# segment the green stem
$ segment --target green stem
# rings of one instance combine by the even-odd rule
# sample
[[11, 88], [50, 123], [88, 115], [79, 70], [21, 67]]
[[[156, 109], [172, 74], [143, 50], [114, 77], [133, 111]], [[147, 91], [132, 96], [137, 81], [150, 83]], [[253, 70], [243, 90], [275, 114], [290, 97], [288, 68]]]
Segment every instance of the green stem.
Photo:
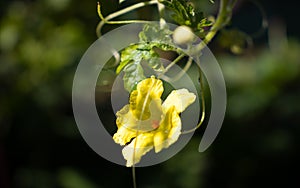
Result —
[[161, 74], [165, 74], [169, 69], [182, 59], [185, 55], [186, 54], [181, 53], [183, 54], [181, 54], [173, 61], [169, 64]]
[[160, 18], [160, 22], [159, 20], [160, 24], [160, 28], [163, 29], [165, 27], [166, 23], [165, 19], [164, 18], [165, 11], [165, 7], [161, 2], [160, 4], [159, 0], [157, 0], [158, 10]]
[[101, 20], [97, 26], [96, 31], [98, 37], [102, 36], [101, 35], [101, 31], [102, 27], [106, 24], [120, 24], [139, 23], [149, 23], [149, 21], [143, 20], [134, 20], [116, 21], [108, 21], [122, 15], [139, 8], [150, 5], [156, 4], [159, 2], [156, 0], [150, 0], [152, 1], [141, 2], [125, 8], [123, 9], [108, 15], [109, 16], [103, 17], [103, 14], [102, 16], [100, 8], [100, 4], [99, 2], [97, 8], [98, 14]]
[[133, 184], [133, 188], [137, 188], [136, 180], [136, 176], [135, 167], [133, 164], [132, 168], [132, 172]]
[[206, 43], [210, 42], [217, 32], [219, 30], [226, 25], [229, 21], [231, 17], [231, 12], [232, 8], [230, 3], [229, 5], [230, 0], [221, 0], [220, 3], [219, 11], [218, 16], [215, 22], [211, 28], [208, 34], [205, 36], [204, 41]]
[[188, 70], [191, 66], [193, 61], [193, 58], [191, 57], [190, 56], [185, 66], [180, 72], [180, 73], [173, 78], [172, 81], [175, 82], [181, 78], [182, 78], [182, 77]]
[[214, 37], [218, 31], [226, 25], [230, 21], [232, 14], [232, 9], [235, 4], [235, 2], [238, 0], [220, 0], [220, 4], [217, 18], [215, 22], [201, 43], [197, 46], [196, 47], [196, 52], [198, 52], [202, 50]]

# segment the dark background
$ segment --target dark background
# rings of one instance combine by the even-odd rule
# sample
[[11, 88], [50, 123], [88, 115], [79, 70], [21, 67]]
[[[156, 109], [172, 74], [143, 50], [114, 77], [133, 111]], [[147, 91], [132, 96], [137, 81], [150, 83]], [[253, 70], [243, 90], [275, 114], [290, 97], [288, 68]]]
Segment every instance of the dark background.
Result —
[[[232, 21], [227, 28], [219, 33], [210, 45], [223, 70], [227, 85], [228, 103], [225, 121], [217, 138], [211, 147], [202, 154], [197, 151], [205, 126], [199, 129], [185, 148], [170, 160], [155, 166], [137, 169], [137, 179], [138, 187], [148, 188], [183, 187], [187, 188], [202, 187], [208, 188], [219, 187], [227, 188], [268, 187], [299, 187], [299, 160], [300, 90], [299, 86], [300, 74], [300, 34], [298, 18], [298, 7], [295, 2], [288, 1], [279, 3], [269, 0], [262, 0], [255, 4], [251, 1], [239, 1], [234, 11]], [[82, 55], [96, 39], [95, 29], [99, 19], [96, 12], [96, 1], [85, 1], [55, 0], [33, 1], [1, 1], [0, 6], [0, 137], [0, 188], [43, 188], [52, 187], [75, 188], [114, 187], [132, 187], [131, 169], [114, 164], [101, 158], [85, 143], [78, 130], [73, 117], [71, 100], [73, 76]], [[120, 8], [132, 3], [132, 0], [119, 6], [117, 1], [102, 0], [102, 12], [106, 15]], [[126, 18], [138, 17], [156, 19], [155, 10], [149, 8], [121, 17]], [[205, 12], [214, 14], [218, 4], [208, 4], [203, 1], [193, 1]], [[98, 103], [104, 113], [109, 110], [109, 104], [102, 99], [107, 95], [107, 90], [97, 93]], [[262, 12], [270, 26], [258, 35], [254, 34], [261, 29]], [[245, 45], [246, 38], [252, 41], [253, 45]], [[110, 31], [110, 27], [105, 25], [104, 32]], [[235, 44], [240, 51], [232, 50]], [[106, 122], [114, 122], [113, 116]], [[109, 74], [106, 79], [111, 82]], [[259, 12], [259, 6], [263, 11]]]

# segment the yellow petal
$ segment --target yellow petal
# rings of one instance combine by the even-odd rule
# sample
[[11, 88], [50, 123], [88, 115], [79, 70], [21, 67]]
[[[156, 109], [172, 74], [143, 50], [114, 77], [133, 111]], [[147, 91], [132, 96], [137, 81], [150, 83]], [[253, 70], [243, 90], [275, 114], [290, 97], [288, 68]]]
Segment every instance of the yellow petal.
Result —
[[131, 143], [123, 148], [122, 153], [127, 162], [125, 166], [130, 167], [139, 162], [140, 162], [142, 156], [144, 155], [153, 148], [153, 133], [142, 133], [144, 134], [140, 134], [134, 139], [133, 139]]
[[135, 117], [136, 118], [140, 120], [144, 120], [149, 118], [151, 115], [150, 108], [149, 108], [151, 101], [155, 99], [159, 99], [159, 101], [163, 91], [162, 81], [157, 79], [153, 76], [152, 77], [144, 80], [138, 83], [137, 88], [137, 90], [133, 91], [130, 96], [130, 110]]
[[129, 105], [125, 105], [121, 110], [116, 113], [117, 117], [116, 123], [118, 128], [117, 132], [114, 134], [113, 138], [115, 142], [121, 145], [124, 145], [129, 142], [132, 138], [136, 137], [136, 130], [130, 129], [130, 126], [134, 125], [136, 122], [136, 121], [132, 116], [130, 113], [129, 109]]
[[124, 145], [129, 142], [132, 138], [136, 137], [137, 133], [136, 131], [128, 129], [124, 127], [120, 127], [116, 133], [114, 134], [113, 139], [115, 142], [121, 145]]
[[167, 148], [172, 144], [175, 142], [176, 142], [180, 135], [181, 131], [181, 121], [179, 116], [173, 105], [167, 112], [163, 120], [160, 124], [160, 127], [155, 131], [154, 138], [154, 145], [155, 151], [156, 153], [161, 151], [163, 148]]
[[167, 147], [168, 147], [177, 141], [181, 133], [181, 126], [182, 128], [181, 120], [178, 113], [175, 112], [175, 109], [172, 114], [172, 126], [169, 132], [168, 139], [168, 143]]
[[169, 108], [173, 106], [175, 106], [176, 111], [179, 113], [183, 112], [187, 107], [195, 101], [196, 97], [196, 95], [195, 94], [190, 92], [186, 89], [178, 89], [180, 90], [175, 90], [170, 93], [170, 94], [164, 102], [162, 106], [164, 112], [168, 111]]
[[127, 162], [126, 166], [131, 166], [137, 163], [141, 160], [141, 157], [154, 148], [155, 152], [159, 152], [164, 148], [168, 148], [169, 146], [177, 141], [181, 133], [181, 121], [179, 114], [185, 110], [189, 105], [195, 101], [196, 97], [194, 94], [185, 89], [183, 89], [172, 91], [163, 104], [160, 98], [163, 92], [162, 81], [152, 76], [151, 77], [142, 81], [137, 85], [137, 89], [131, 93], [130, 98], [129, 105], [125, 105], [121, 110], [117, 112], [117, 122], [118, 130], [113, 137], [114, 141], [122, 145], [129, 144], [123, 148], [122, 153]]
[[133, 91], [130, 96], [130, 104], [124, 106], [121, 110], [116, 113], [117, 118], [116, 122], [118, 129], [117, 133], [114, 134], [113, 138], [115, 142], [121, 145], [125, 145], [138, 135], [136, 135], [137, 131], [141, 133], [151, 131], [158, 128], [162, 116], [161, 97], [163, 90], [162, 82], [153, 76], [152, 77], [144, 80], [139, 83], [136, 90]]

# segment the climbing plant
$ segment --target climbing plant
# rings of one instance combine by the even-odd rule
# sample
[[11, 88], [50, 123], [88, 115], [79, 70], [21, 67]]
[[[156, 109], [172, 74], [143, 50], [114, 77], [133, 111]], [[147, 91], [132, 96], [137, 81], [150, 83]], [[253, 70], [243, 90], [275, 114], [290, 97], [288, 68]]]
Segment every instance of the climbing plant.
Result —
[[[162, 95], [166, 87], [164, 82], [180, 80], [183, 76], [195, 63], [199, 64], [200, 58], [195, 58], [195, 54], [201, 54], [206, 45], [213, 39], [217, 32], [223, 28], [230, 21], [232, 13], [236, 0], [220, 0], [218, 12], [216, 16], [210, 15], [205, 15], [203, 10], [196, 10], [192, 2], [185, 0], [151, 0], [136, 3], [108, 15], [103, 15], [101, 9], [106, 5], [98, 3], [97, 9], [100, 20], [96, 30], [98, 37], [102, 36], [101, 32], [102, 28], [105, 24], [113, 25], [122, 24], [143, 24], [143, 28], [138, 34], [139, 42], [131, 44], [113, 55], [115, 63], [112, 67], [116, 75], [120, 75], [123, 79], [124, 88], [129, 94], [129, 103], [118, 110], [116, 122], [118, 130], [113, 136], [114, 142], [124, 147], [122, 153], [128, 167], [132, 167], [133, 179], [133, 186], [137, 187], [135, 177], [135, 167], [148, 152], [152, 150], [158, 153], [176, 143], [180, 135], [192, 133], [203, 124], [205, 116], [205, 105], [203, 87], [202, 71], [200, 66], [198, 72], [199, 82], [198, 86], [200, 91], [201, 111], [198, 124], [193, 128], [189, 130], [182, 130], [181, 113], [196, 101], [198, 95], [184, 87], [179, 89], [172, 89], [163, 101]], [[128, 20], [115, 20], [120, 16], [140, 8], [148, 6], [157, 6], [157, 10], [159, 20], [140, 20], [136, 19]], [[171, 70], [175, 65], [180, 63], [183, 67], [180, 72], [174, 77], [167, 76], [167, 72]], [[172, 54], [169, 58], [167, 63], [161, 60], [164, 53]], [[176, 29], [171, 28], [168, 19], [170, 16], [172, 24], [176, 24]], [[145, 66], [151, 69], [151, 75], [145, 74]], [[211, 1], [211, 6], [215, 6], [215, 1]], [[120, 4], [126, 0], [120, 0]]]

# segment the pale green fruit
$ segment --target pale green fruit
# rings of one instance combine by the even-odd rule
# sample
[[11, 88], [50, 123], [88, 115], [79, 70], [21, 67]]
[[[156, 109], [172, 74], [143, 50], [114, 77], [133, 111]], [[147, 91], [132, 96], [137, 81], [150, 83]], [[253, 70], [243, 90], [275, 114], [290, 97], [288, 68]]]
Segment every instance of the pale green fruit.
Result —
[[173, 37], [175, 43], [179, 45], [187, 44], [193, 42], [195, 36], [193, 32], [192, 33], [192, 29], [187, 26], [180, 26], [178, 27], [174, 30]]

